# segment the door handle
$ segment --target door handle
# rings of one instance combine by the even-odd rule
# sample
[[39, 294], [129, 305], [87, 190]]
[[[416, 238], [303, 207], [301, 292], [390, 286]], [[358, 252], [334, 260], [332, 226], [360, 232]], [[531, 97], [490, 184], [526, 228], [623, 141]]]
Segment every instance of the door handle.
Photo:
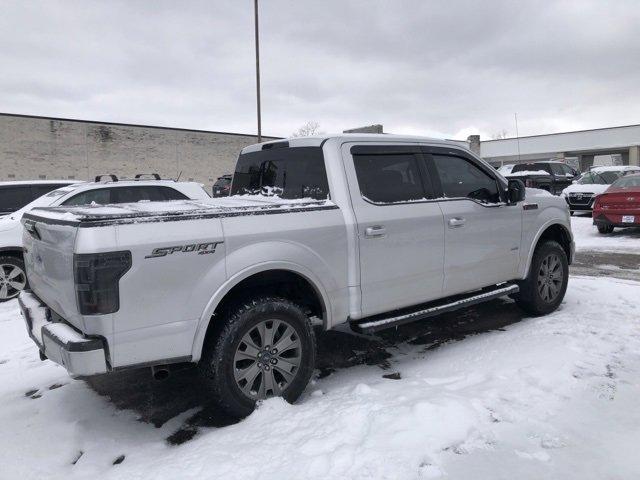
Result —
[[450, 228], [459, 228], [464, 226], [466, 222], [466, 219], [461, 217], [455, 217], [450, 219], [449, 219], [448, 223]]
[[386, 236], [386, 230], [384, 226], [378, 225], [374, 225], [376, 226], [367, 227], [365, 230], [365, 237], [372, 238], [380, 238]]

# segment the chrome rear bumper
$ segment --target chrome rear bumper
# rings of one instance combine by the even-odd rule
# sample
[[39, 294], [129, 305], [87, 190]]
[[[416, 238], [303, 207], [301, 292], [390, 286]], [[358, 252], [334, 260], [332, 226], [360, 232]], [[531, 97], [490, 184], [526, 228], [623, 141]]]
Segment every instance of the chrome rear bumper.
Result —
[[104, 342], [101, 338], [88, 337], [62, 321], [53, 321], [51, 310], [35, 295], [31, 291], [25, 290], [19, 296], [19, 303], [27, 328], [28, 333], [44, 356], [65, 368], [71, 377], [85, 377], [109, 372]]

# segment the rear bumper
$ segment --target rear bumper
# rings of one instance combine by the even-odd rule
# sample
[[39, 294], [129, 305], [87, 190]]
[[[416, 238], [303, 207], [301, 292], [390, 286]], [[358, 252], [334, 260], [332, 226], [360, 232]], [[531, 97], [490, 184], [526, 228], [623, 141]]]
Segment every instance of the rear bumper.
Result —
[[635, 212], [629, 214], [635, 216], [635, 223], [625, 223], [621, 222], [622, 216], [617, 214], [613, 215], [607, 215], [602, 213], [594, 212], [593, 217], [593, 224], [597, 226], [630, 227], [640, 227], [640, 215], [636, 214], [634, 215]]
[[26, 325], [28, 334], [36, 344], [44, 356], [65, 368], [71, 377], [83, 377], [101, 374], [109, 371], [104, 340], [96, 337], [87, 337], [63, 321], [54, 321], [52, 312], [39, 298], [30, 291], [22, 291], [19, 297], [19, 303]]

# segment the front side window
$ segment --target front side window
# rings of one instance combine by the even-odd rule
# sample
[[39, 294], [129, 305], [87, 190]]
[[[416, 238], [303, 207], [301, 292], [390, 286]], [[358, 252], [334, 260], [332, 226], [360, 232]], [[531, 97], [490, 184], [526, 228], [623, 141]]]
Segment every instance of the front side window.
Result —
[[287, 199], [309, 198], [320, 199], [327, 199], [329, 194], [328, 184], [324, 162], [324, 156], [320, 147], [287, 147], [285, 148], [276, 148], [241, 154], [238, 160], [233, 178], [231, 195], [241, 195], [246, 194], [272, 196], [277, 196]]
[[561, 164], [557, 164], [553, 163], [555, 164], [550, 164], [551, 170], [554, 175], [559, 176], [565, 176], [565, 172], [563, 169]]
[[444, 196], [448, 198], [469, 198], [484, 203], [497, 203], [501, 201], [499, 188], [496, 179], [491, 176], [470, 161], [460, 157], [445, 155], [433, 155], [434, 164], [438, 172]]
[[364, 199], [374, 203], [398, 203], [421, 200], [427, 198], [422, 183], [419, 166], [419, 155], [411, 153], [386, 154], [353, 154], [355, 169], [361, 194]]
[[585, 173], [576, 183], [584, 185], [588, 184], [593, 184], [594, 182], [593, 174], [591, 173]]

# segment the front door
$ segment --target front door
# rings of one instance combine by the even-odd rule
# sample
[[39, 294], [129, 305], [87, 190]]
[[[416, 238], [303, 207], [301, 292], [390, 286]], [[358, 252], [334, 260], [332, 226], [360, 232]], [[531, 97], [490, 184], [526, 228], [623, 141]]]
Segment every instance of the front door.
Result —
[[504, 190], [491, 168], [466, 153], [440, 149], [430, 149], [427, 158], [430, 170], [439, 183], [436, 187], [441, 198], [439, 202], [443, 212], [445, 229], [444, 295], [452, 295], [515, 279], [519, 262], [522, 225], [522, 205], [507, 205], [504, 201]]
[[376, 145], [372, 144], [362, 145], [346, 144], [343, 148], [343, 156], [353, 208], [356, 219], [358, 237], [362, 317], [417, 304], [440, 297], [442, 293], [444, 250], [444, 226], [442, 213], [434, 195], [423, 160], [422, 152], [418, 146], [386, 144]]

